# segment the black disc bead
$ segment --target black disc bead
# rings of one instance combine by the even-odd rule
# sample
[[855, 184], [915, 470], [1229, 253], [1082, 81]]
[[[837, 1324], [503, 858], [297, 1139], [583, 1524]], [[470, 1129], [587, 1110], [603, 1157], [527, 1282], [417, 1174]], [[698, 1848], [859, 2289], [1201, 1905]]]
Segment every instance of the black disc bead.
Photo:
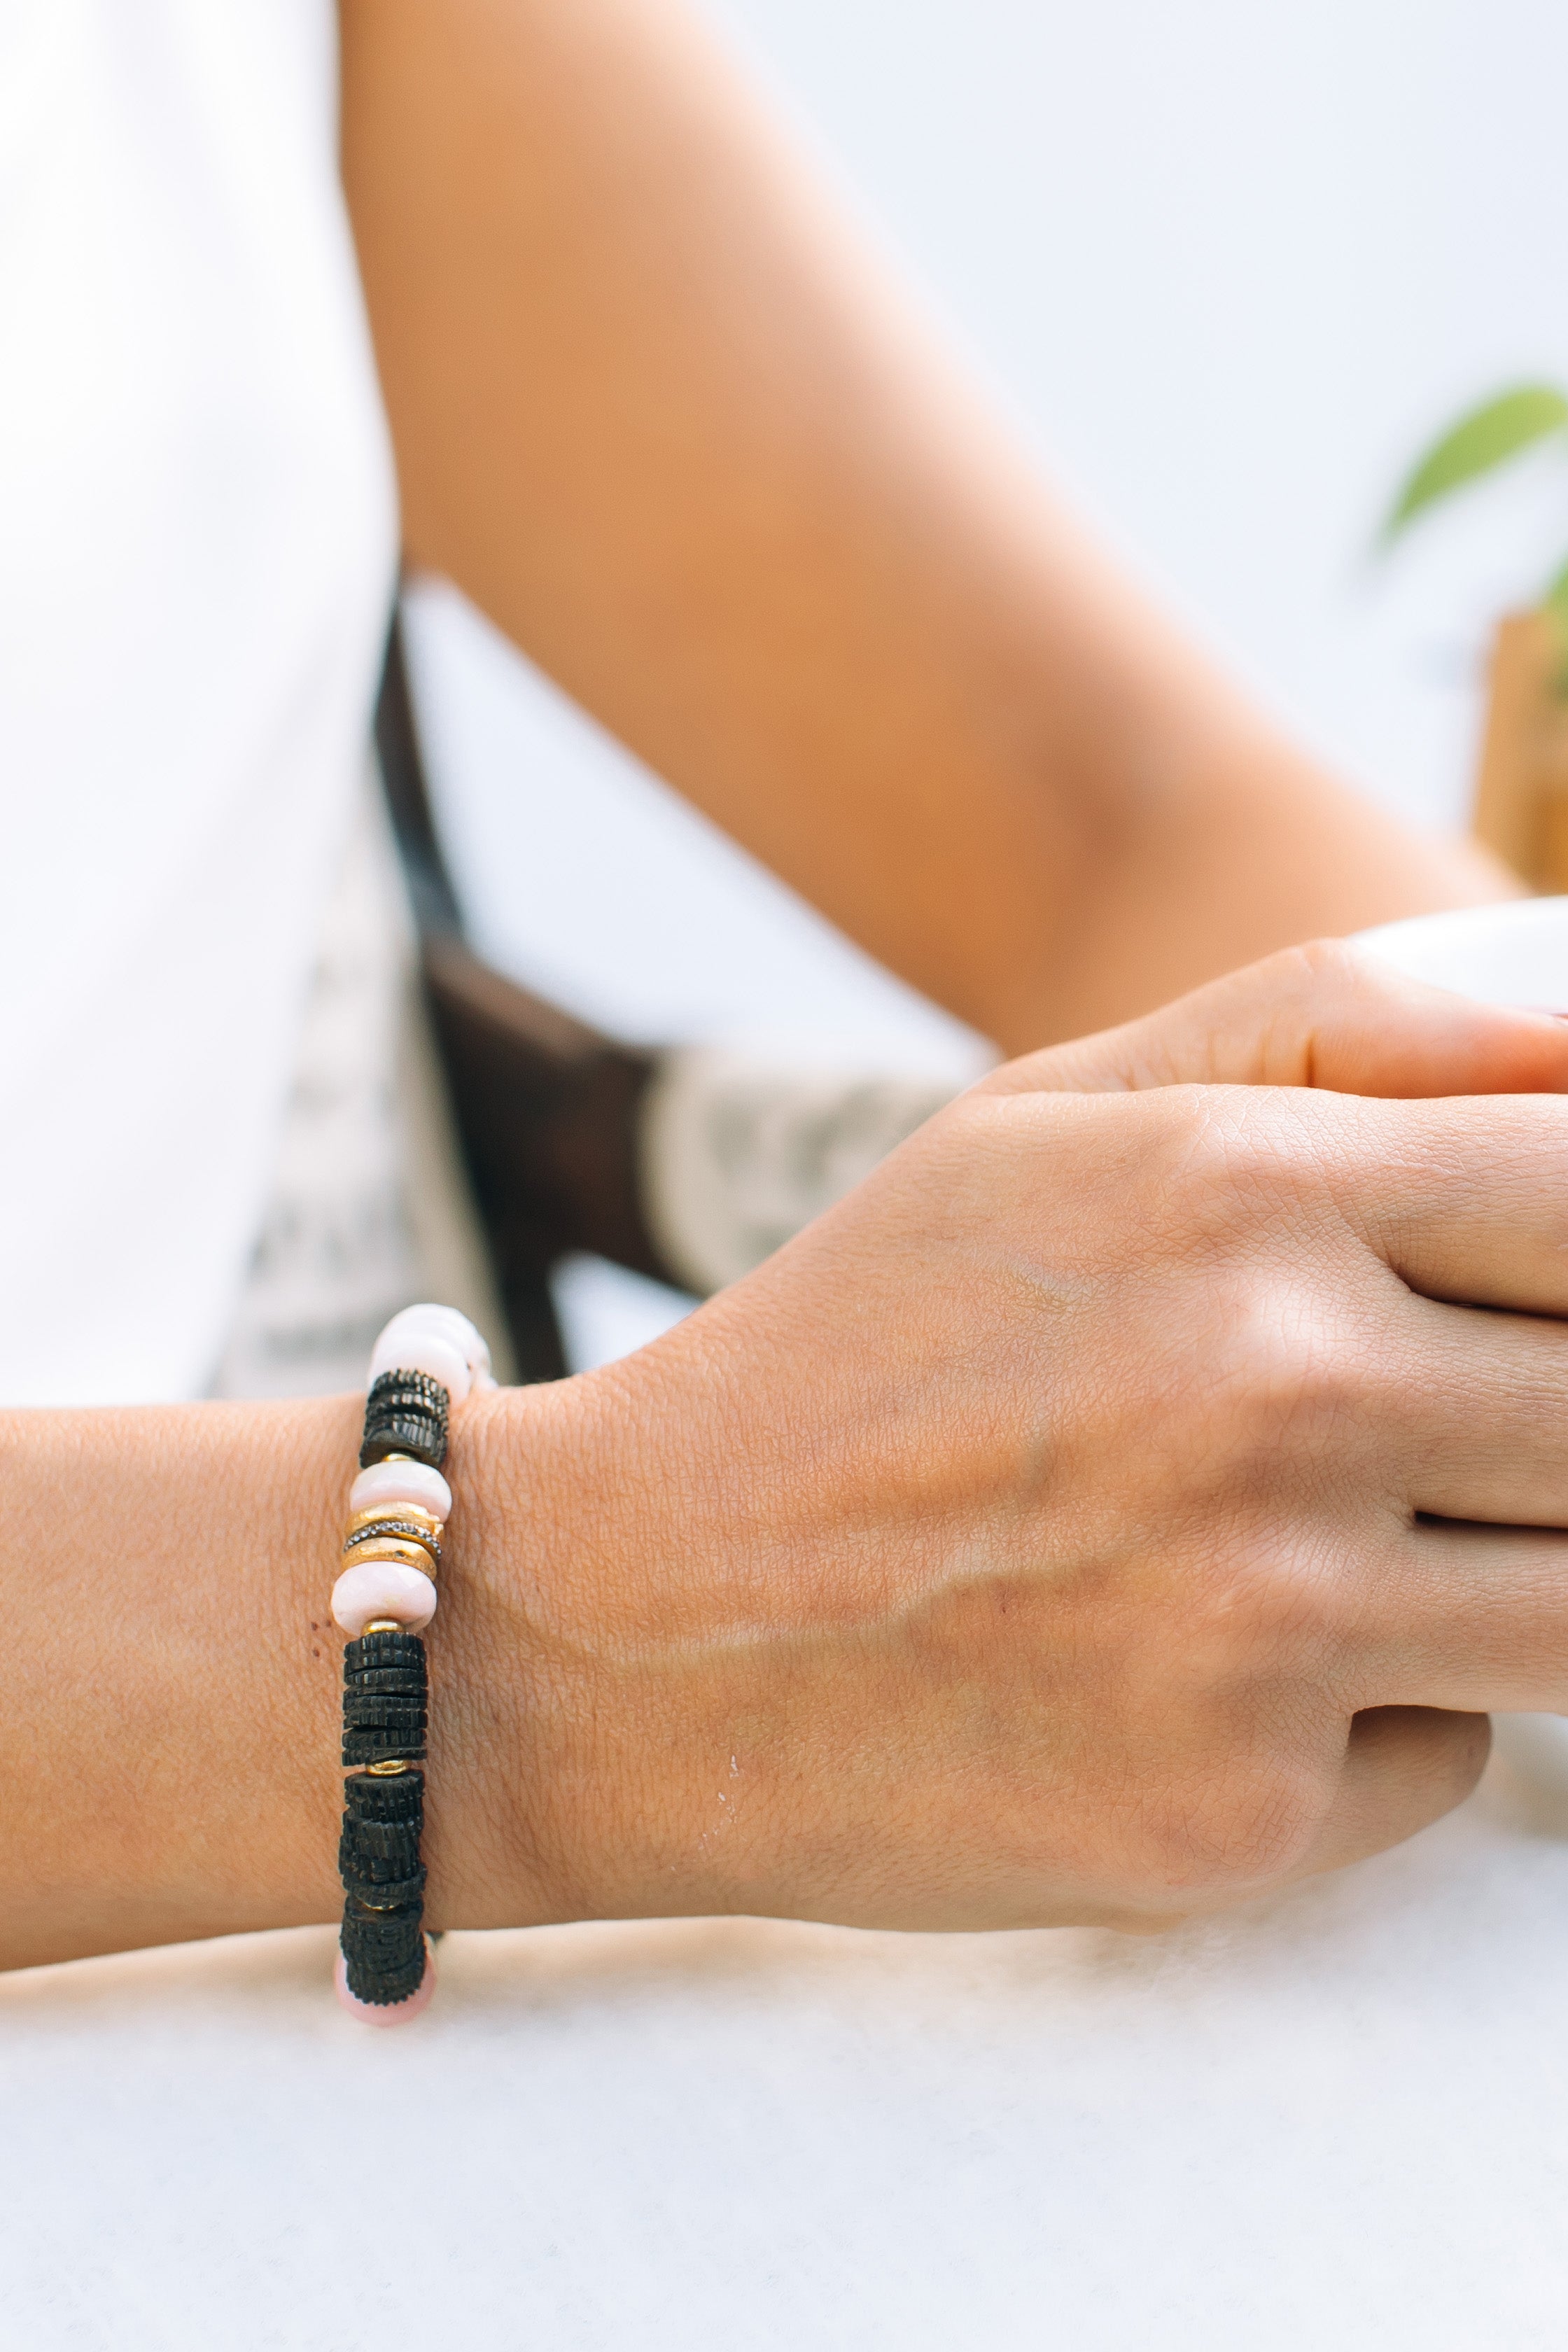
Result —
[[422, 1867], [417, 1841], [412, 1840], [392, 1853], [374, 1853], [345, 1835], [339, 1843], [339, 1872], [345, 1892], [370, 1886], [394, 1886], [415, 1879]]
[[[345, 1723], [341, 1737], [344, 1747], [356, 1742], [370, 1742], [374, 1750], [370, 1757], [371, 1762], [423, 1760], [423, 1751], [427, 1734], [427, 1723], [421, 1712], [413, 1721], [392, 1723]], [[395, 1751], [405, 1747], [416, 1748], [420, 1752], [418, 1757], [400, 1758]]]
[[421, 1866], [403, 1879], [384, 1881], [344, 1881], [343, 1892], [365, 1908], [382, 1911], [405, 1910], [422, 1902], [426, 1880], [426, 1871]]
[[395, 1668], [426, 1670], [426, 1645], [421, 1636], [400, 1631], [366, 1633], [344, 1645], [343, 1662], [345, 1674], [354, 1675], [366, 1672]]
[[[426, 1727], [422, 1721], [415, 1725], [345, 1725], [340, 1737], [345, 1757], [351, 1748], [359, 1750], [358, 1765], [400, 1762], [405, 1764], [426, 1761]], [[357, 1765], [344, 1764], [344, 1770], [357, 1769]]]
[[365, 1906], [380, 1910], [403, 1909], [422, 1901], [427, 1874], [421, 1866], [408, 1877], [396, 1881], [345, 1881], [345, 1893], [352, 1894], [355, 1901]]
[[414, 1824], [417, 1830], [423, 1822], [424, 1772], [414, 1769], [394, 1777], [354, 1776], [344, 1782], [345, 1818], [355, 1824]]
[[376, 1694], [423, 1698], [427, 1690], [427, 1679], [422, 1669], [389, 1667], [345, 1676], [345, 1689], [357, 1696]]
[[405, 1744], [424, 1745], [427, 1732], [426, 1718], [421, 1709], [409, 1719], [392, 1722], [345, 1722], [342, 1734], [342, 1742], [367, 1740], [376, 1744], [377, 1751], [372, 1761], [394, 1760], [388, 1750]]
[[354, 1855], [359, 1863], [384, 1868], [388, 1874], [397, 1874], [405, 1866], [411, 1870], [418, 1861], [421, 1824], [417, 1820], [400, 1822], [361, 1822], [345, 1813], [342, 1821], [341, 1851]]
[[427, 1725], [427, 1710], [423, 1696], [403, 1696], [373, 1692], [362, 1693], [350, 1689], [342, 1695], [342, 1718], [345, 1727], [366, 1727], [377, 1726], [423, 1730]]
[[[426, 1727], [421, 1717], [410, 1724], [345, 1724], [341, 1734], [345, 1747], [354, 1741], [364, 1745], [366, 1762], [395, 1761], [414, 1762], [424, 1760], [424, 1743]], [[409, 1749], [408, 1755], [400, 1754], [405, 1747]]]
[[404, 1454], [438, 1471], [444, 1464], [447, 1446], [449, 1400], [447, 1389], [431, 1376], [418, 1371], [393, 1370], [379, 1376], [367, 1398], [360, 1465], [365, 1468], [393, 1454]]
[[419, 1839], [407, 1825], [397, 1841], [368, 1841], [346, 1825], [340, 1840], [339, 1861], [343, 1881], [389, 1883], [412, 1874], [420, 1865]]
[[408, 1736], [400, 1733], [384, 1732], [381, 1727], [368, 1727], [344, 1732], [341, 1753], [342, 1768], [347, 1770], [379, 1763], [424, 1761], [427, 1752], [423, 1733]]
[[345, 1927], [353, 1927], [367, 1951], [379, 1944], [390, 1951], [419, 1925], [424, 1910], [420, 1896], [394, 1910], [366, 1904], [356, 1889], [346, 1892], [343, 1916]]
[[361, 2000], [382, 2006], [411, 1997], [423, 1981], [426, 1958], [422, 1928], [422, 1905], [414, 1905], [395, 1912], [376, 1912], [351, 1898], [345, 1905], [340, 1937], [350, 1990]]
[[[425, 1709], [414, 1708], [409, 1720], [389, 1724], [378, 1722], [344, 1722], [342, 1738], [346, 1741], [352, 1738], [367, 1740], [379, 1750], [409, 1740], [423, 1741], [427, 1726]], [[405, 1705], [396, 1701], [374, 1701], [370, 1703], [382, 1707]], [[390, 1757], [383, 1758], [378, 1752], [371, 1760], [393, 1760]], [[411, 1758], [404, 1760], [424, 1760]]]
[[395, 1909], [378, 1909], [361, 1901], [356, 1894], [345, 1900], [342, 1933], [345, 1951], [352, 1948], [366, 1966], [390, 1971], [407, 1964], [419, 1949], [422, 1932], [423, 1904], [418, 1900]]
[[356, 1999], [369, 2005], [395, 2005], [413, 1997], [419, 1990], [424, 1979], [425, 1958], [422, 1947], [418, 1958], [395, 1977], [371, 1973], [358, 1967], [345, 1953], [346, 1973], [349, 1988]]

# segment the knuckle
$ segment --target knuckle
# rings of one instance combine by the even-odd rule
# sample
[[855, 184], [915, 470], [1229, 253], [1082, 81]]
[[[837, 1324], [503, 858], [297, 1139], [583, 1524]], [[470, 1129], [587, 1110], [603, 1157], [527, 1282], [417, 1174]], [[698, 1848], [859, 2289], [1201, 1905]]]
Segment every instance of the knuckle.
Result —
[[1194, 1398], [1229, 1436], [1232, 1449], [1268, 1487], [1309, 1465], [1313, 1475], [1337, 1465], [1342, 1477], [1386, 1423], [1396, 1384], [1404, 1379], [1405, 1359], [1397, 1319], [1405, 1302], [1391, 1286], [1357, 1289], [1292, 1263], [1258, 1265], [1255, 1260], [1221, 1272], [1209, 1285], [1210, 1310], [1205, 1338], [1208, 1375]]
[[[1266, 1543], [1281, 1507], [1296, 1525], [1313, 1504], [1344, 1494], [1360, 1475], [1386, 1420], [1387, 1351], [1362, 1317], [1348, 1317], [1310, 1286], [1243, 1269], [1209, 1276], [1202, 1311], [1142, 1391], [1152, 1406], [1160, 1457], [1192, 1503], [1206, 1508], [1220, 1526]], [[1251, 1562], [1254, 1574], [1266, 1573], [1261, 1554]]]
[[1228, 1769], [1196, 1774], [1175, 1786], [1145, 1827], [1140, 1874], [1144, 1898], [1161, 1906], [1203, 1907], [1242, 1899], [1286, 1878], [1317, 1839], [1331, 1799], [1322, 1772], [1272, 1756], [1233, 1759]]
[[1368, 1381], [1364, 1349], [1336, 1327], [1310, 1294], [1271, 1281], [1250, 1285], [1237, 1307], [1232, 1343], [1223, 1368], [1228, 1403], [1250, 1444], [1276, 1455], [1283, 1442], [1337, 1443], [1347, 1421], [1358, 1417], [1365, 1406]]
[[1166, 1587], [1161, 1607], [1151, 1614], [1137, 1675], [1150, 1696], [1180, 1694], [1183, 1705], [1216, 1726], [1228, 1718], [1247, 1727], [1230, 1739], [1217, 1728], [1211, 1745], [1217, 1769], [1230, 1772], [1226, 1757], [1246, 1751], [1246, 1743], [1266, 1724], [1278, 1738], [1295, 1717], [1303, 1725], [1353, 1687], [1355, 1660], [1363, 1641], [1360, 1586], [1346, 1571], [1342, 1547], [1326, 1529], [1321, 1536], [1299, 1525], [1269, 1537], [1215, 1545], [1198, 1573]]
[[1205, 1581], [1197, 1630], [1205, 1640], [1199, 1655], [1212, 1685], [1242, 1674], [1250, 1678], [1322, 1669], [1325, 1652], [1337, 1646], [1347, 1612], [1342, 1581], [1330, 1544], [1312, 1541], [1307, 1531], [1297, 1526], [1288, 1538], [1262, 1539], [1237, 1547]]
[[1368, 961], [1342, 938], [1321, 937], [1285, 950], [1278, 960], [1284, 968], [1315, 992], [1342, 982], [1361, 984], [1368, 976]]
[[1269, 1008], [1300, 1007], [1321, 998], [1339, 996], [1346, 987], [1363, 984], [1368, 975], [1368, 964], [1344, 940], [1331, 937], [1321, 937], [1278, 950], [1235, 976], [1247, 986], [1250, 1000], [1266, 1013]]
[[1305, 1107], [1283, 1088], [1183, 1086], [1166, 1088], [1152, 1098], [1159, 1139], [1155, 1182], [1169, 1209], [1171, 1225], [1202, 1251], [1239, 1243], [1251, 1251], [1288, 1232], [1297, 1248], [1316, 1230], [1333, 1200], [1332, 1169], [1339, 1155], [1342, 1107], [1336, 1097], [1311, 1097]]

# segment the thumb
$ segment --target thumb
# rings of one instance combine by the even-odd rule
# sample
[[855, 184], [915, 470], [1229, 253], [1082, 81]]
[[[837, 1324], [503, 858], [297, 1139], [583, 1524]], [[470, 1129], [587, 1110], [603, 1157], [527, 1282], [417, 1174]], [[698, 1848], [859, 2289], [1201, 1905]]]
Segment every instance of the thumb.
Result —
[[1343, 941], [1324, 940], [1289, 950], [1205, 986], [1150, 1015], [1089, 1037], [1022, 1057], [990, 1075], [976, 1090], [1102, 1092], [1190, 1084], [1309, 1087], [1384, 1097], [1568, 1091], [1568, 1022], [1549, 1013], [1493, 1007], [1406, 977]]

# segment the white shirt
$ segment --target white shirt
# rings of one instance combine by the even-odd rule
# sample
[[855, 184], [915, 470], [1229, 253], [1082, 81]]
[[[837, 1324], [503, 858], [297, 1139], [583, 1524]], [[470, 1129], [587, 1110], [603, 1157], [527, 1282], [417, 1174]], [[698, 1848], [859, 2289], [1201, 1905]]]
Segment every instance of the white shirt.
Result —
[[397, 527], [391, 461], [337, 173], [335, 12], [329, 0], [0, 0], [0, 299], [8, 355], [0, 374], [0, 1095], [6, 1115], [0, 1177], [0, 1402], [147, 1400], [198, 1393], [210, 1380], [262, 1213], [321, 905], [349, 821], [394, 574]]

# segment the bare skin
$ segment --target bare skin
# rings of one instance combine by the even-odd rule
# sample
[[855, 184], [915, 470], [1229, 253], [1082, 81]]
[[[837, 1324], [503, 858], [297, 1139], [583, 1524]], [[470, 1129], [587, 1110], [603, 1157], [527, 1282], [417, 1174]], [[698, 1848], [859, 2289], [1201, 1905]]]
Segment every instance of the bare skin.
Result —
[[344, 172], [397, 456], [411, 557], [455, 580], [531, 655], [698, 804], [894, 969], [1015, 1052], [1121, 1019], [1292, 940], [1506, 892], [1513, 886], [1474, 851], [1418, 837], [1373, 811], [1279, 737], [1080, 538], [984, 408], [903, 309], [728, 68], [669, 0], [342, 0]]
[[[803, 1237], [648, 1350], [591, 1376], [477, 1401], [458, 1417], [451, 1568], [433, 1647], [432, 1918], [473, 1927], [594, 1916], [744, 1910], [909, 1927], [1161, 1923], [1378, 1850], [1436, 1818], [1474, 1785], [1492, 1706], [1568, 1708], [1568, 1483], [1560, 1442], [1568, 1374], [1567, 1028], [1459, 1003], [1331, 948], [1286, 955], [1140, 1024], [1010, 1066], [952, 1106]], [[359, 1407], [333, 1402], [0, 1417], [7, 1603], [0, 1962], [16, 1965], [148, 1942], [331, 1917], [338, 1643], [324, 1620]]]

